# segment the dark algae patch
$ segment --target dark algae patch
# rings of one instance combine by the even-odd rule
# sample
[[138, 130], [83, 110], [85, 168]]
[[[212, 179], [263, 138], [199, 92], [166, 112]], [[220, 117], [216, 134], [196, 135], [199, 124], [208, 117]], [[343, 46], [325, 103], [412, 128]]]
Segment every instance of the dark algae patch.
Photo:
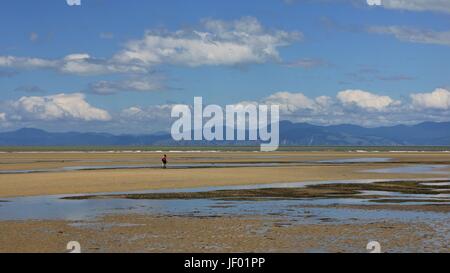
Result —
[[[333, 184], [313, 185], [308, 188], [333, 189], [347, 192], [362, 191], [375, 191], [394, 192], [404, 194], [436, 194], [436, 189], [444, 190], [448, 190], [439, 193], [450, 193], [450, 186], [446, 185], [432, 186], [427, 185], [423, 185], [424, 181], [393, 181], [389, 182], [379, 182], [363, 184], [354, 184], [350, 183], [346, 184]], [[450, 180], [442, 180], [438, 181], [432, 181], [435, 183], [445, 183], [450, 181]]]
[[449, 200], [445, 200], [427, 199], [374, 199], [376, 200], [371, 200], [371, 202], [378, 203], [411, 203], [409, 202], [416, 203], [444, 203], [449, 202]]
[[[139, 200], [146, 199], [150, 200], [163, 199], [211, 199], [253, 201], [272, 199], [293, 199], [316, 198], [347, 198], [370, 199], [391, 200], [395, 200], [395, 202], [402, 202], [401, 198], [390, 199], [389, 196], [371, 194], [361, 195], [364, 191], [370, 191], [405, 194], [420, 194], [433, 196], [437, 194], [450, 194], [450, 185], [423, 185], [424, 181], [394, 181], [392, 182], [379, 182], [362, 184], [342, 183], [311, 185], [299, 188], [274, 188], [252, 189], [230, 190], [221, 190], [201, 192], [189, 192], [126, 194], [92, 195], [83, 196], [65, 197], [64, 199], [76, 200], [91, 199], [134, 199]], [[442, 183], [449, 182], [450, 180], [441, 180], [432, 182], [436, 183]], [[410, 202], [416, 199], [405, 199]], [[441, 191], [436, 192], [437, 188]]]

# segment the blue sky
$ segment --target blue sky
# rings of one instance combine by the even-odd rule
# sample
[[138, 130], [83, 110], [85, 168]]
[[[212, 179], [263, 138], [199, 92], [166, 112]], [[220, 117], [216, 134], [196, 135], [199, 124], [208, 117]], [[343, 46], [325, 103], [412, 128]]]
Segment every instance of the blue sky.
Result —
[[65, 0], [30, 1], [24, 0], [2, 1], [0, 15], [0, 130], [5, 131], [23, 127], [34, 127], [52, 130], [104, 131], [118, 133], [134, 131], [138, 133], [162, 130], [170, 128], [170, 105], [177, 103], [192, 103], [194, 96], [203, 96], [205, 103], [230, 104], [244, 102], [281, 104], [282, 119], [319, 124], [351, 123], [370, 126], [450, 120], [450, 1], [398, 0], [384, 0], [377, 6], [369, 6], [365, 0], [289, 0], [207, 1], [81, 0], [81, 6], [68, 6]]

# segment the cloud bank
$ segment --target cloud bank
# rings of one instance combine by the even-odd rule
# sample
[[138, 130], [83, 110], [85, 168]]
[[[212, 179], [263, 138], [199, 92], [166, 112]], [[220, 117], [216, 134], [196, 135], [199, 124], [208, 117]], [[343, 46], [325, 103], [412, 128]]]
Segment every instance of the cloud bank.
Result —
[[[428, 121], [450, 121], [450, 90], [439, 88], [429, 92], [412, 94], [410, 98], [400, 101], [388, 96], [362, 90], [342, 90], [334, 96], [320, 96], [312, 98], [300, 92], [277, 92], [256, 101], [245, 101], [235, 103], [244, 105], [251, 104], [275, 104], [280, 105], [281, 119], [296, 122], [306, 122], [321, 125], [346, 124], [354, 124], [371, 127], [376, 126], [404, 124], [413, 124]], [[1, 109], [0, 120], [2, 127], [15, 128], [23, 127], [30, 122], [43, 128], [54, 126], [60, 129], [70, 125], [69, 130], [74, 130], [74, 125], [83, 128], [91, 128], [95, 131], [105, 131], [117, 133], [144, 133], [167, 130], [170, 128], [172, 121], [170, 115], [173, 104], [151, 105], [136, 105], [117, 111], [109, 113], [88, 103], [84, 94], [77, 93], [69, 94], [62, 94], [43, 96], [23, 97], [15, 101], [0, 102]], [[89, 123], [96, 126], [89, 127]]]

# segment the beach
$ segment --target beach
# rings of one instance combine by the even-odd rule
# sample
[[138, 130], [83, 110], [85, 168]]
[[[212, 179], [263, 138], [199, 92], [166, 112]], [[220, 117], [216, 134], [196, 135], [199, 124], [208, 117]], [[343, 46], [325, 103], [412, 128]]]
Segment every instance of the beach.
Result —
[[[450, 164], [450, 154], [441, 152], [385, 153], [299, 152], [263, 153], [253, 152], [199, 152], [169, 153], [169, 169], [159, 169], [161, 153], [135, 153], [131, 152], [111, 153], [66, 153], [49, 153], [0, 153], [0, 172], [35, 170], [44, 170], [38, 173], [28, 173], [0, 174], [0, 197], [11, 197], [62, 194], [137, 191], [142, 190], [252, 184], [332, 180], [364, 179], [415, 178], [439, 177], [439, 174], [375, 173], [363, 173], [364, 170], [423, 164]], [[350, 159], [389, 158], [389, 162], [360, 162], [344, 164], [330, 164], [319, 161]], [[104, 166], [108, 167], [121, 166], [130, 166], [130, 169], [106, 169], [78, 171], [64, 171], [60, 168], [75, 166]], [[248, 163], [250, 166], [221, 168], [213, 165], [222, 163]], [[203, 168], [171, 168], [181, 164], [206, 164], [212, 164]], [[251, 167], [252, 163], [271, 163], [275, 166], [265, 166]], [[47, 173], [45, 169], [57, 169]], [[154, 168], [145, 168], [146, 164]]]
[[92, 221], [38, 221], [0, 222], [0, 243], [2, 252], [65, 252], [67, 243], [74, 240], [80, 242], [82, 252], [90, 253], [117, 252], [135, 253], [148, 252], [181, 253], [179, 252], [202, 253], [259, 252], [263, 253], [346, 252], [366, 252], [366, 244], [375, 239], [379, 240], [383, 250], [389, 252], [449, 252], [447, 239], [440, 229], [449, 222], [437, 227], [423, 223], [412, 225], [394, 221], [362, 224], [321, 224], [313, 225], [291, 224], [283, 219], [220, 217], [167, 217], [140, 215], [119, 216], [109, 216]]
[[[369, 241], [378, 241], [385, 252], [450, 252], [450, 246], [450, 155], [446, 152], [371, 152], [302, 151], [265, 153], [255, 152], [196, 152], [117, 152], [0, 152], [0, 202], [0, 252], [67, 252], [66, 245], [70, 240], [80, 242], [83, 252], [367, 252], [366, 245]], [[161, 169], [160, 158], [165, 153], [169, 156], [168, 169]]]

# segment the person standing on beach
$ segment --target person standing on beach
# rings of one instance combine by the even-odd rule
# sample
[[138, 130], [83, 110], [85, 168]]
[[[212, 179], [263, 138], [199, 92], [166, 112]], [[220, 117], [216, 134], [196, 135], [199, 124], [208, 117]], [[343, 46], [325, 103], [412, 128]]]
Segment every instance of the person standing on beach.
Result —
[[162, 168], [165, 169], [166, 169], [167, 161], [167, 155], [165, 154], [162, 159]]

